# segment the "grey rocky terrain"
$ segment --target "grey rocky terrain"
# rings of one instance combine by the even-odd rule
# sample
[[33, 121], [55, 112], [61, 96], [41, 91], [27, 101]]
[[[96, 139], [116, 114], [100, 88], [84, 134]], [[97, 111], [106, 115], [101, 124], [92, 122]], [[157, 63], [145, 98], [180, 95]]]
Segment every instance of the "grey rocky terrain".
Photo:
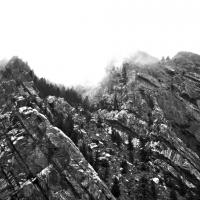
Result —
[[90, 99], [85, 98], [81, 105], [73, 105], [64, 98], [57, 96], [49, 95], [45, 97], [40, 94], [43, 92], [37, 81], [33, 72], [26, 63], [17, 58], [11, 59], [2, 70], [0, 80], [0, 199], [4, 200], [11, 199], [46, 199], [73, 200], [77, 199], [90, 200], [102, 199], [137, 200], [173, 200], [177, 199], [182, 200], [200, 199], [200, 56], [189, 52], [180, 52], [171, 59], [167, 58], [150, 64], [140, 64], [129, 61], [125, 62], [121, 68], [115, 68], [111, 69], [108, 76]]

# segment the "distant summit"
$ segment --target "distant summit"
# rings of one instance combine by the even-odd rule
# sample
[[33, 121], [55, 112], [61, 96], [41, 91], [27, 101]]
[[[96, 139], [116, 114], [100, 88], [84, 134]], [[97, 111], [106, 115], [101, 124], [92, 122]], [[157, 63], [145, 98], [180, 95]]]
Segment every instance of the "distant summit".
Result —
[[200, 60], [200, 55], [196, 54], [196, 53], [184, 51], [181, 51], [177, 53], [173, 58], [183, 58], [184, 57], [190, 59], [188, 58], [193, 59], [198, 57]]
[[142, 51], [137, 51], [134, 55], [129, 58], [129, 61], [136, 64], [142, 65], [153, 64], [158, 62], [159, 60], [158, 58], [154, 57], [147, 53]]
[[178, 52], [173, 58], [173, 60], [177, 63], [186, 65], [184, 64], [193, 64], [197, 66], [197, 67], [200, 66], [200, 55], [190, 52], [181, 51], [183, 52]]

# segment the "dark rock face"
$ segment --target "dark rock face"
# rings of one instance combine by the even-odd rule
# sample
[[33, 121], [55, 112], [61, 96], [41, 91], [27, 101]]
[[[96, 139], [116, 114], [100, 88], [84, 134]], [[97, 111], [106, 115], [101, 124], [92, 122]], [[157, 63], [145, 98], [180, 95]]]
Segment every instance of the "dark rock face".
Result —
[[[79, 150], [69, 137], [56, 127], [51, 124], [45, 115], [42, 114], [43, 111], [48, 112], [48, 108], [45, 109], [43, 100], [39, 98], [31, 83], [25, 82], [19, 82], [14, 79], [10, 80], [6, 79], [1, 82], [1, 104], [0, 127], [0, 167], [0, 199], [88, 199], [115, 199], [108, 188], [91, 166], [85, 159]], [[70, 111], [71, 106], [65, 102], [61, 104], [58, 98], [59, 104], [55, 104], [57, 111], [61, 113], [60, 105], [64, 114]], [[50, 110], [48, 116], [53, 121], [54, 120]]]
[[[121, 75], [119, 71], [113, 72], [115, 77], [108, 86], [104, 85], [101, 93], [96, 101], [98, 109], [91, 112], [80, 107], [74, 108], [61, 98], [50, 96], [43, 100], [38, 96], [39, 92], [32, 81], [30, 70], [21, 60], [9, 62], [7, 67], [9, 73], [3, 74], [0, 83], [0, 143], [0, 199], [116, 199], [125, 200], [154, 199], [165, 200], [177, 199], [184, 200], [200, 199], [200, 92], [200, 77], [199, 64], [200, 56], [186, 52], [177, 54], [172, 60], [168, 59], [150, 66], [140, 67], [132, 64], [128, 64], [128, 72]], [[13, 65], [21, 67], [14, 69]], [[17, 72], [21, 74], [19, 79]]]
[[[19, 198], [44, 199], [60, 199], [64, 198], [77, 199], [114, 199], [106, 186], [99, 178], [97, 174], [88, 163], [73, 142], [61, 131], [57, 128], [51, 125], [45, 116], [41, 114], [36, 110], [29, 107], [22, 107], [9, 115], [5, 114], [1, 116], [1, 124], [3, 127], [1, 134], [2, 139], [1, 144], [5, 149], [1, 155], [2, 177], [11, 182], [4, 185], [4, 192], [1, 193], [1, 198], [6, 198], [6, 195], [10, 195], [15, 194], [14, 190], [18, 190], [16, 197]], [[8, 189], [10, 185], [14, 191], [8, 194]], [[15, 118], [15, 123], [11, 122], [13, 117]]]
[[[18, 109], [11, 113], [7, 113], [1, 116], [1, 145], [2, 149], [1, 160], [1, 179], [4, 184], [1, 185], [2, 189], [0, 197], [5, 199], [9, 196], [15, 195], [15, 198], [40, 199], [93, 199], [114, 199], [107, 187], [99, 178], [97, 174], [84, 158], [78, 149], [70, 139], [59, 129], [51, 125], [45, 116], [41, 114], [36, 110], [29, 107], [21, 107], [18, 111]], [[15, 118], [14, 122], [12, 124], [12, 118]]]

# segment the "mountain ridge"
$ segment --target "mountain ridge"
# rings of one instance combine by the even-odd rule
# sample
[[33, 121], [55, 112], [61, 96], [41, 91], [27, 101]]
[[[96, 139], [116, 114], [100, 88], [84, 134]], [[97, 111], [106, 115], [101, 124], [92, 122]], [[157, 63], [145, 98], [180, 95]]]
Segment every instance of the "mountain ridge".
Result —
[[1, 152], [0, 160], [1, 164], [0, 179], [0, 199], [7, 199], [114, 199], [126, 200], [131, 199], [158, 199], [162, 200], [181, 199], [200, 199], [200, 139], [199, 135], [200, 129], [200, 74], [198, 70], [198, 55], [189, 53], [180, 53], [171, 59], [165, 59], [142, 68], [135, 63], [125, 61], [121, 68], [115, 68], [111, 69], [106, 80], [98, 90], [95, 96], [90, 99], [86, 98], [74, 107], [64, 98], [52, 96], [39, 96], [43, 89], [37, 87], [34, 72], [20, 60], [15, 58], [4, 67], [11, 70], [3, 72], [3, 77], [0, 81], [0, 91], [2, 95], [0, 99], [0, 123], [1, 129], [0, 136]]

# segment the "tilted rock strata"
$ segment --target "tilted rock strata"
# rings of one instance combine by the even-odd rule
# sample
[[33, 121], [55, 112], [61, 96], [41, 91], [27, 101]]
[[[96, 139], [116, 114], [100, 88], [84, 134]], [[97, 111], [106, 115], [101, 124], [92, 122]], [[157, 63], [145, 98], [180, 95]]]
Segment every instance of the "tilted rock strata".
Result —
[[[110, 192], [107, 187], [99, 178], [97, 174], [84, 158], [77, 147], [74, 144], [61, 130], [51, 125], [47, 118], [36, 110], [29, 107], [21, 107], [18, 111], [1, 116], [1, 124], [4, 128], [1, 131], [1, 145], [4, 150], [0, 156], [2, 169], [1, 174], [1, 190], [0, 198], [5, 199], [9, 196], [16, 195], [16, 198], [35, 199], [100, 199], [115, 199]], [[10, 188], [8, 180], [14, 185], [14, 188]], [[11, 118], [15, 117], [15, 121], [11, 124]], [[15, 191], [19, 191], [16, 194]]]

